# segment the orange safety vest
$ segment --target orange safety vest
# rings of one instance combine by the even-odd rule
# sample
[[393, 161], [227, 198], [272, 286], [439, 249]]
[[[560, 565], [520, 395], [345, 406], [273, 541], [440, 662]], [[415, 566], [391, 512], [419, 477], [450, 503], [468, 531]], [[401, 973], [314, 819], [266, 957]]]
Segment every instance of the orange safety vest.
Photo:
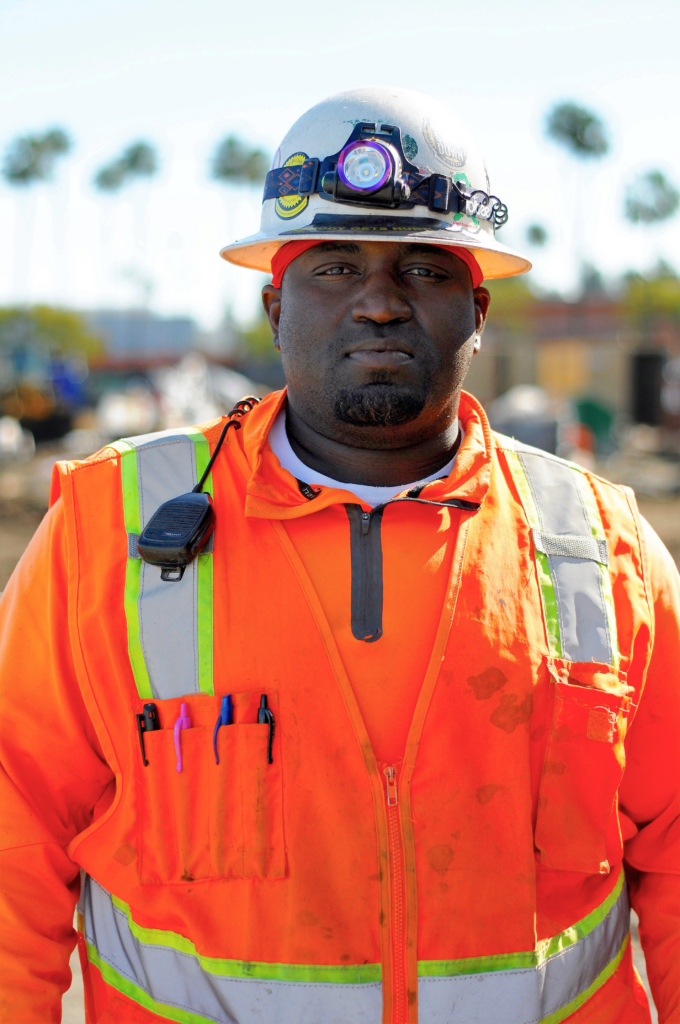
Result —
[[[378, 765], [322, 606], [284, 522], [352, 499], [346, 492], [271, 481], [262, 466], [268, 430], [286, 395], [271, 394], [231, 432], [207, 482], [218, 517], [213, 540], [177, 583], [167, 582], [137, 555], [136, 538], [162, 501], [191, 489], [207, 463], [221, 424], [127, 439], [82, 464], [60, 464], [55, 492], [63, 497], [68, 537], [70, 630], [79, 687], [116, 785], [110, 804], [67, 850], [82, 869], [79, 923], [91, 1020], [140, 1021], [366, 1024], [551, 1024], [560, 1020], [648, 1021], [634, 993], [617, 790], [625, 767], [624, 739], [639, 700], [651, 646], [651, 610], [643, 579], [637, 516], [631, 494], [570, 464], [492, 433], [480, 406], [464, 394], [460, 412], [466, 435], [451, 477], [400, 496], [380, 511], [385, 532], [394, 506], [416, 523], [425, 501], [441, 509], [442, 522], [456, 525], [450, 579], [401, 764]], [[139, 734], [137, 716], [153, 702], [160, 728]], [[226, 694], [232, 696], [233, 722], [217, 727]], [[257, 720], [263, 693], [275, 724]], [[606, 994], [617, 981], [618, 1003], [609, 1011]], [[368, 536], [374, 512], [361, 506]]]

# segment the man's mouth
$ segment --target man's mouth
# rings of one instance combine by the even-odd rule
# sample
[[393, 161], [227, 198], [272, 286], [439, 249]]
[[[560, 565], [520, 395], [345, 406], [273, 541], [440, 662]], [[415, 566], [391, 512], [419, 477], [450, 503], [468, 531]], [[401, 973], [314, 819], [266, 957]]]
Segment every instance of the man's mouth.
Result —
[[351, 349], [347, 354], [347, 358], [364, 366], [377, 367], [394, 367], [403, 365], [414, 358], [414, 352], [406, 345], [393, 339], [376, 339], [363, 342]]

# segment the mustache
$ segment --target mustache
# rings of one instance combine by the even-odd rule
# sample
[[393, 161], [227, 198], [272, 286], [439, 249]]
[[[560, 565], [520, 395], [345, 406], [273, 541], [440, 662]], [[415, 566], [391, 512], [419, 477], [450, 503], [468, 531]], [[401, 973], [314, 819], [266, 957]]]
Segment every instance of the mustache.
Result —
[[411, 323], [396, 323], [392, 322], [384, 325], [372, 323], [357, 324], [355, 329], [343, 328], [332, 341], [330, 347], [333, 355], [343, 356], [360, 346], [369, 347], [372, 342], [382, 343], [393, 341], [416, 353], [432, 346], [426, 333], [418, 326]]

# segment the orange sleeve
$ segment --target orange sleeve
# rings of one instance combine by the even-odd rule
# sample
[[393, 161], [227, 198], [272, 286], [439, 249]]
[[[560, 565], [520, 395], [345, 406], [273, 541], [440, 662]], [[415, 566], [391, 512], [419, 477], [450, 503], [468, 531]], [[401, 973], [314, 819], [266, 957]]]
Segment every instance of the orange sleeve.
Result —
[[68, 558], [63, 502], [58, 499], [45, 517], [8, 584], [0, 604], [0, 904], [0, 1019], [19, 1024], [35, 1024], [60, 1020], [61, 996], [70, 984], [69, 956], [75, 944], [73, 917], [79, 886], [78, 868], [65, 851], [72, 839], [90, 824], [113, 790], [113, 774], [106, 764], [80, 694], [70, 649], [67, 590]]
[[625, 844], [625, 859], [628, 867], [632, 905], [640, 917], [640, 935], [647, 962], [649, 979], [661, 1022], [680, 1022], [680, 578], [671, 557], [649, 525], [643, 521], [643, 541], [646, 548], [649, 593], [654, 606], [654, 641], [645, 687], [627, 742], [627, 766], [620, 792], [620, 809], [631, 822], [626, 833], [635, 833]]

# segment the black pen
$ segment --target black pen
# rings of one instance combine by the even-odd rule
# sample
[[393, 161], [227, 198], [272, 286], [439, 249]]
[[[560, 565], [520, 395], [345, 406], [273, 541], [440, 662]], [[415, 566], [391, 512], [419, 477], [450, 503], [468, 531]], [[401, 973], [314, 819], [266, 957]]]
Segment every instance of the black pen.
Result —
[[268, 738], [267, 763], [273, 764], [272, 748], [274, 733], [274, 729], [275, 723], [273, 714], [267, 705], [267, 698], [266, 694], [262, 694], [260, 704], [258, 711], [258, 724], [268, 724], [269, 729]]

